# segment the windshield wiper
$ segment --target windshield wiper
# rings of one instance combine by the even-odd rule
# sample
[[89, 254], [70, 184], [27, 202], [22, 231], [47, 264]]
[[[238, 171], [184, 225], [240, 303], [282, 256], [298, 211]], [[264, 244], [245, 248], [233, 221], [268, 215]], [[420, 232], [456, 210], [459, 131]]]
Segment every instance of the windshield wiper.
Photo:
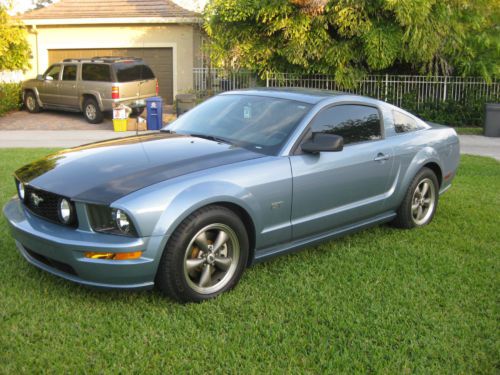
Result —
[[199, 134], [193, 133], [194, 134], [189, 134], [190, 136], [205, 139], [215, 141], [221, 143], [225, 143], [231, 145], [234, 143], [224, 138], [219, 137], [210, 135], [203, 134]]

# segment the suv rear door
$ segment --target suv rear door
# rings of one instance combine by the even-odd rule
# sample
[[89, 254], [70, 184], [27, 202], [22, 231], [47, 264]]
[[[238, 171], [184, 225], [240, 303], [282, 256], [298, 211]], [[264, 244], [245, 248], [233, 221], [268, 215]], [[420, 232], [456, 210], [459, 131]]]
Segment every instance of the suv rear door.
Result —
[[123, 61], [125, 62], [118, 62], [113, 64], [114, 72], [115, 70], [116, 80], [119, 84], [120, 100], [132, 100], [143, 99], [157, 95], [156, 94], [156, 78], [150, 67], [142, 63]]
[[79, 104], [79, 100], [77, 86], [77, 64], [63, 64], [63, 70], [61, 79], [59, 83], [59, 103], [65, 107], [78, 108]]

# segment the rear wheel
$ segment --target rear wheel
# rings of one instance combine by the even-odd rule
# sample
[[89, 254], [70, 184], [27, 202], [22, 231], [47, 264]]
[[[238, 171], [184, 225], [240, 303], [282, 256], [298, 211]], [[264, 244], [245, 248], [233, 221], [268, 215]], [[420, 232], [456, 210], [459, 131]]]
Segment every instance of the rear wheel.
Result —
[[28, 91], [25, 95], [24, 100], [24, 105], [28, 112], [32, 113], [36, 113], [40, 112], [41, 109], [39, 105], [35, 95], [32, 91]]
[[246, 266], [248, 254], [248, 235], [242, 222], [236, 214], [227, 208], [219, 206], [209, 206], [198, 211], [191, 215], [180, 224], [169, 241], [161, 259], [156, 278], [156, 286], [173, 299], [184, 302], [196, 302], [212, 298], [234, 287], [238, 282]]
[[83, 108], [83, 112], [84, 116], [87, 121], [88, 122], [92, 124], [97, 124], [102, 122], [103, 118], [103, 114], [98, 105], [97, 101], [93, 98], [86, 98], [84, 101]]
[[396, 227], [409, 228], [419, 227], [427, 224], [432, 221], [434, 215], [438, 204], [439, 194], [439, 186], [437, 178], [433, 171], [427, 168], [423, 168], [415, 177], [409, 187], [402, 203], [397, 212], [397, 216], [393, 223]]

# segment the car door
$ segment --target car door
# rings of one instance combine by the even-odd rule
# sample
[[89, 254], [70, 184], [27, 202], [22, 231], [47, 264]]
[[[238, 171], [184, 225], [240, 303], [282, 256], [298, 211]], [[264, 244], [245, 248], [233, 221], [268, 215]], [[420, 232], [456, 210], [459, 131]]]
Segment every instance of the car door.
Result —
[[39, 95], [41, 100], [44, 105], [59, 105], [58, 96], [58, 86], [60, 78], [61, 68], [61, 64], [56, 64], [49, 67], [43, 76], [43, 82], [40, 87], [39, 91]]
[[59, 98], [59, 104], [66, 107], [77, 108], [79, 107], [78, 99], [77, 80], [77, 64], [64, 64], [61, 79], [59, 82], [58, 90]]
[[381, 213], [385, 197], [390, 189], [390, 182], [393, 172], [393, 149], [383, 138], [383, 118], [380, 111], [375, 107], [358, 104], [341, 104], [326, 108], [316, 114], [302, 140], [310, 139], [313, 132], [324, 132], [342, 136], [344, 140], [344, 150], [337, 152], [321, 152], [317, 154], [308, 154], [300, 151], [300, 146], [290, 159], [293, 177], [292, 224], [294, 240], [361, 221]]

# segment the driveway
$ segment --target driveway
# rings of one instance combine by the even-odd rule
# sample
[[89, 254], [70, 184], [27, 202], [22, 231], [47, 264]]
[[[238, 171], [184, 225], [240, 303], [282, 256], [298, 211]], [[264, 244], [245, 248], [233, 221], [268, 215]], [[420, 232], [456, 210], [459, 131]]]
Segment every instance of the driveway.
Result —
[[104, 121], [100, 124], [89, 124], [84, 118], [82, 113], [60, 112], [47, 110], [36, 114], [31, 114], [25, 111], [20, 111], [12, 112], [0, 118], [0, 131], [5, 130], [13, 131], [22, 130], [113, 130], [112, 119], [109, 114], [105, 114]]
[[476, 135], [460, 135], [460, 146], [462, 154], [468, 154], [492, 157], [500, 161], [500, 137], [488, 137]]

